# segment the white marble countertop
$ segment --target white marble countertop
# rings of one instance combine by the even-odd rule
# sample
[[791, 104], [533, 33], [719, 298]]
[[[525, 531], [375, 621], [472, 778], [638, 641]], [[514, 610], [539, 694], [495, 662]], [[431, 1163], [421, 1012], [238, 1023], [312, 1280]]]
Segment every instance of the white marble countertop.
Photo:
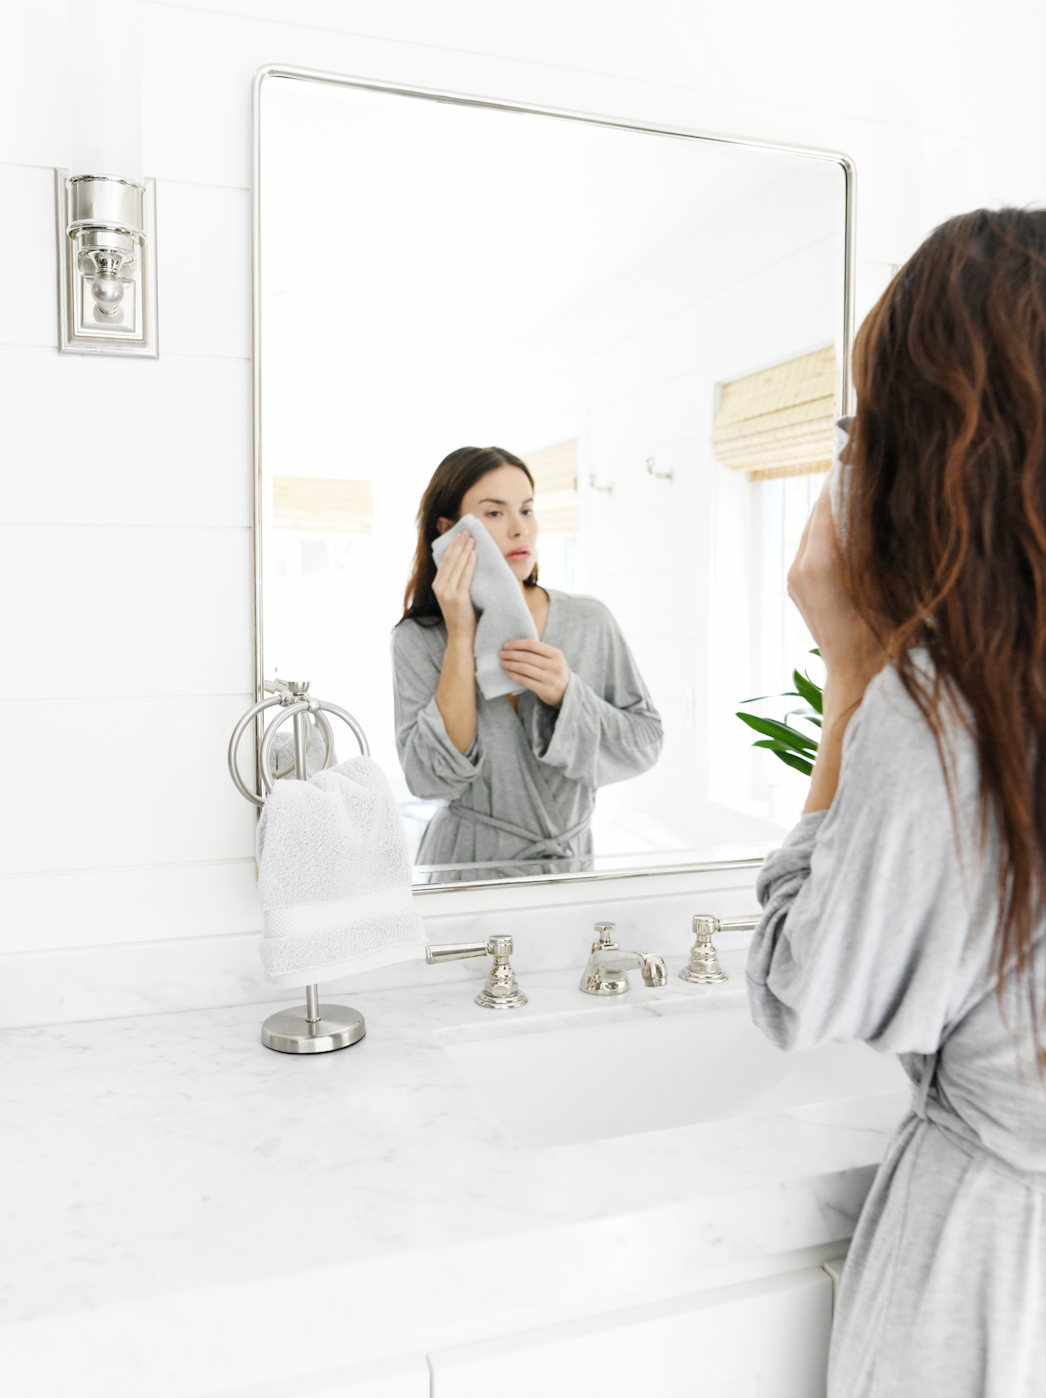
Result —
[[[905, 1107], [901, 1092], [543, 1150], [517, 1148], [455, 1069], [434, 1036], [438, 1030], [492, 1019], [471, 1002], [476, 987], [452, 984], [353, 994], [350, 1002], [367, 1016], [367, 1038], [348, 1050], [311, 1058], [275, 1054], [259, 1044], [259, 1023], [272, 1006], [244, 1006], [10, 1031], [1, 1035], [0, 1374], [24, 1376], [36, 1398], [73, 1392], [80, 1398], [185, 1398], [281, 1375], [315, 1371], [460, 1336], [462, 1318], [508, 1329], [605, 1298], [608, 1307], [640, 1288], [745, 1259], [798, 1250], [848, 1237], [889, 1134]], [[530, 1004], [512, 1016], [603, 1010], [577, 993], [577, 970], [542, 972], [525, 978]], [[671, 960], [669, 986], [647, 991], [635, 975], [631, 1004], [672, 996], [743, 995], [739, 966], [723, 955], [733, 979], [723, 987], [691, 987], [678, 980]]]

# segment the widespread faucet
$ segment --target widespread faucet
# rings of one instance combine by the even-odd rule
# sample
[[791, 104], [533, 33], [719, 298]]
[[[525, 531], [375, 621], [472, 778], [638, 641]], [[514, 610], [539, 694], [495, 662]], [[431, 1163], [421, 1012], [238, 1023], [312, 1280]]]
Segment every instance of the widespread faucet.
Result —
[[597, 938], [592, 944], [592, 949], [580, 983], [580, 989], [585, 993], [604, 996], [621, 995], [628, 991], [629, 985], [625, 971], [639, 969], [647, 987], [664, 986], [667, 981], [667, 971], [663, 958], [655, 954], [621, 950], [613, 939], [615, 924], [610, 922], [599, 922], [594, 925]]

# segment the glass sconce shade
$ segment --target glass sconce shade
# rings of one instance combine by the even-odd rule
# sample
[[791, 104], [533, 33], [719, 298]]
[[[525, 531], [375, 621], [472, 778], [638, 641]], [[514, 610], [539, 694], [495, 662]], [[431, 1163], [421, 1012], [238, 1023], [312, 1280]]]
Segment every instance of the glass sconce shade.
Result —
[[68, 29], [71, 65], [70, 72], [71, 120], [70, 170], [72, 175], [114, 176], [140, 185], [144, 183], [141, 87], [141, 17], [135, 5], [120, 0], [77, 0], [68, 6]]
[[156, 355], [155, 249], [151, 246], [155, 216], [155, 185], [143, 175], [141, 93], [141, 19], [137, 7], [122, 0], [78, 0], [67, 7], [71, 76], [71, 171], [57, 171], [60, 322], [59, 350], [63, 352]]
[[99, 314], [113, 321], [120, 315], [127, 275], [137, 266], [139, 249], [145, 238], [144, 185], [107, 176], [80, 175], [69, 179], [68, 235], [73, 242], [78, 272], [91, 279], [91, 292]]

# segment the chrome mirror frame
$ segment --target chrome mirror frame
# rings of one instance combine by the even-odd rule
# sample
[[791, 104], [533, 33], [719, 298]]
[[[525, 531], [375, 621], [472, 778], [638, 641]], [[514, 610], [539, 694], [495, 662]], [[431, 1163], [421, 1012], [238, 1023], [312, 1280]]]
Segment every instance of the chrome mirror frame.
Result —
[[[762, 152], [807, 158], [839, 166], [844, 176], [843, 278], [840, 392], [840, 411], [844, 415], [851, 411], [852, 390], [850, 362], [854, 333], [855, 235], [856, 172], [852, 159], [841, 152], [708, 132], [687, 128], [471, 95], [287, 65], [269, 64], [258, 69], [252, 83], [252, 173], [251, 196], [252, 279], [252, 589], [255, 699], [258, 704], [265, 699], [262, 638], [263, 610], [262, 579], [261, 476], [262, 420], [261, 229], [261, 92], [266, 79], [279, 78], [522, 114], [532, 114], [623, 130], [670, 136], [712, 145], [740, 147]], [[486, 881], [413, 885], [414, 894], [437, 894], [551, 884], [595, 882], [757, 868], [761, 859], [739, 859], [560, 874], [546, 874]], [[256, 757], [260, 757], [261, 728], [256, 733]]]

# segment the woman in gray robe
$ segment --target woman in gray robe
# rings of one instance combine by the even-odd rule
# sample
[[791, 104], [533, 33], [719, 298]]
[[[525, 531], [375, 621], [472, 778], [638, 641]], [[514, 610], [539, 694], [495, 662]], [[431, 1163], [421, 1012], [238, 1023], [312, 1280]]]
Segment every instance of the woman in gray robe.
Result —
[[[663, 738], [661, 722], [623, 636], [607, 607], [595, 599], [536, 586], [533, 482], [524, 462], [501, 449], [461, 448], [441, 463], [421, 505], [418, 553], [405, 616], [392, 635], [397, 748], [408, 787], [416, 796], [447, 801], [426, 826], [416, 862], [445, 866], [510, 864], [582, 859], [592, 854], [591, 820], [597, 788], [641, 774], [658, 760]], [[541, 642], [522, 642], [515, 654], [502, 653], [505, 669], [526, 688], [520, 695], [486, 700], [477, 692], [469, 625], [476, 626], [468, 591], [470, 574], [466, 551], [452, 546], [437, 571], [431, 559], [431, 541], [463, 513], [477, 515], [499, 543], [519, 578]], [[448, 613], [461, 646], [448, 646]]]
[[1041, 1398], [1046, 1389], [1046, 1111], [1043, 999], [1046, 958], [1046, 215], [1007, 210], [966, 215], [940, 227], [901, 272], [863, 326], [855, 354], [859, 406], [851, 445], [815, 509], [789, 576], [789, 589], [820, 647], [827, 669], [822, 735], [805, 815], [781, 848], [767, 858], [757, 888], [765, 911], [748, 956], [749, 995], [754, 1019], [780, 1048], [801, 1050], [855, 1038], [898, 1056], [912, 1083], [911, 1109], [894, 1136], [859, 1220], [838, 1296], [829, 1369], [829, 1398]]
[[[1046, 1104], [1015, 964], [1007, 967], [1000, 1001], [994, 960], [997, 836], [982, 856], [977, 825], [978, 765], [976, 746], [956, 713], [947, 724], [954, 801], [963, 818], [960, 862], [942, 767], [932, 734], [892, 668], [873, 680], [846, 732], [839, 789], [829, 809], [807, 813], [779, 850], [768, 856], [757, 885], [764, 916], [750, 952], [748, 980], [754, 1019], [779, 1048], [804, 1051], [827, 1041], [864, 1040], [883, 1053], [896, 1053], [912, 1082], [912, 1104], [880, 1167], [849, 1254], [835, 1319], [831, 1392], [839, 1398], [1025, 1398], [1046, 1393], [1043, 1347], [1046, 1301], [1043, 1275], [1046, 1174]], [[1029, 974], [1041, 985], [1046, 974], [1043, 922], [1038, 919]]]

